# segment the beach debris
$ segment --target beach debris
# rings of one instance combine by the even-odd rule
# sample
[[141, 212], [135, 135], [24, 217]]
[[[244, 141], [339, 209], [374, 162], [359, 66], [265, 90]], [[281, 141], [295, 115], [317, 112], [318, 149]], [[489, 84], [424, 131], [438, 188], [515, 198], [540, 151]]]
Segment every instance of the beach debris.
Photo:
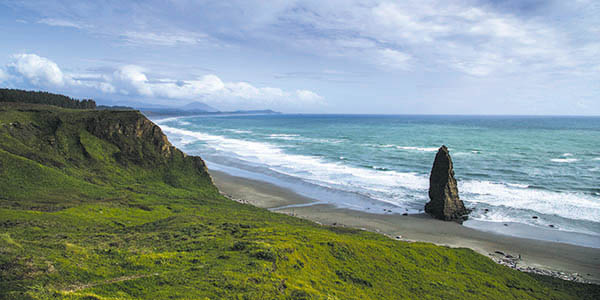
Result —
[[493, 254], [489, 253], [490, 258], [497, 263], [519, 271], [554, 277], [564, 280], [577, 282], [584, 283], [591, 283], [583, 278], [580, 274], [576, 273], [569, 273], [565, 272], [555, 271], [525, 265], [523, 264], [521, 254], [514, 256], [499, 250], [496, 250]]
[[508, 226], [508, 224], [506, 223], [502, 224], [505, 226]]
[[532, 216], [533, 219], [538, 219], [538, 216]]
[[454, 177], [453, 163], [447, 147], [444, 145], [439, 148], [434, 161], [430, 177], [429, 197], [430, 201], [425, 206], [425, 211], [429, 214], [438, 219], [449, 221], [456, 221], [460, 223], [466, 219], [469, 212], [465, 207], [463, 202], [459, 197], [456, 179]]
[[408, 216], [408, 213], [404, 212], [406, 213], [402, 213], [403, 216]]
[[397, 240], [401, 240], [403, 238], [401, 237], [403, 236], [399, 235], [395, 237]]
[[547, 226], [551, 227], [549, 228], [555, 228], [555, 225], [551, 224]]

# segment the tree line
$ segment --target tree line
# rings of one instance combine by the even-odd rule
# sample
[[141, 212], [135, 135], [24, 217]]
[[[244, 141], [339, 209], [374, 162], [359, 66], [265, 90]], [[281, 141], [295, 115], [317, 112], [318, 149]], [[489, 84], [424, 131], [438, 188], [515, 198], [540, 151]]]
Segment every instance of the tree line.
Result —
[[91, 99], [78, 100], [67, 96], [39, 91], [29, 91], [14, 89], [0, 89], [0, 102], [14, 102], [23, 103], [42, 104], [58, 106], [63, 108], [84, 109], [96, 109], [96, 102]]

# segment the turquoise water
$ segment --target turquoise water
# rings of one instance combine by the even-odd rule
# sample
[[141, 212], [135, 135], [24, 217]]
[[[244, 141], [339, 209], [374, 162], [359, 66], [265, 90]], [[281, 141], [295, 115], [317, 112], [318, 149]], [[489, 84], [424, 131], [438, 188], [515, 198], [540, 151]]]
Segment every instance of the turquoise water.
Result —
[[461, 197], [467, 206], [473, 208], [470, 219], [487, 222], [520, 223], [547, 230], [553, 224], [553, 230], [585, 234], [600, 242], [600, 117], [521, 117], [499, 116], [367, 116], [345, 115], [266, 115], [262, 116], [211, 116], [171, 118], [156, 120], [172, 142], [188, 153], [201, 155], [211, 167], [240, 175], [269, 181], [338, 206], [378, 213], [419, 213], [427, 201], [428, 178], [437, 148], [443, 144], [448, 146], [453, 159]]

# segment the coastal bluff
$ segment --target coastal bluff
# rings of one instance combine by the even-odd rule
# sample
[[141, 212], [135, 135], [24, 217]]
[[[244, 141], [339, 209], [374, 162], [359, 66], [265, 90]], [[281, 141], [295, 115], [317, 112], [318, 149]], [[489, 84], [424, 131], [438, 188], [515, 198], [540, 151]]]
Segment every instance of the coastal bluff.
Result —
[[430, 201], [425, 206], [425, 212], [429, 214], [435, 218], [447, 221], [456, 221], [460, 223], [467, 217], [469, 210], [465, 208], [464, 203], [460, 200], [456, 180], [454, 177], [453, 163], [447, 147], [442, 144], [437, 153], [433, 165], [430, 177], [429, 197]]
[[[172, 145], [159, 127], [138, 111], [70, 109], [64, 109], [53, 106], [25, 103], [9, 103], [0, 104], [0, 114], [10, 118], [8, 122], [0, 122], [0, 133], [4, 135], [1, 145], [9, 154], [22, 156], [34, 162], [59, 168], [61, 170], [72, 170], [90, 182], [107, 182], [109, 178], [119, 175], [118, 183], [122, 184], [129, 179], [139, 182], [139, 176], [152, 176], [174, 187], [184, 187], [190, 185], [199, 186], [216, 191], [204, 162], [200, 157], [188, 155]], [[122, 168], [127, 170], [122, 172], [113, 172]]]

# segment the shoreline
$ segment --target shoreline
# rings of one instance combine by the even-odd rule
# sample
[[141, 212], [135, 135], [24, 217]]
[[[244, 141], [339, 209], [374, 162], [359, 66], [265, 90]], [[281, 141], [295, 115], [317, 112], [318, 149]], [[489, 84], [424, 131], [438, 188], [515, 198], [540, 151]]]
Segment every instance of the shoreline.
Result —
[[329, 204], [319, 203], [318, 199], [309, 198], [298, 194], [291, 190], [262, 181], [235, 176], [221, 171], [209, 169], [214, 182], [223, 194], [236, 201], [310, 220], [325, 225], [353, 227], [383, 234], [392, 238], [410, 242], [426, 242], [444, 246], [469, 248], [498, 262], [519, 269], [542, 273], [572, 280], [575, 279], [600, 284], [600, 249], [569, 244], [510, 236], [479, 230], [452, 222], [447, 222], [434, 219], [424, 214], [376, 214], [335, 207]]

